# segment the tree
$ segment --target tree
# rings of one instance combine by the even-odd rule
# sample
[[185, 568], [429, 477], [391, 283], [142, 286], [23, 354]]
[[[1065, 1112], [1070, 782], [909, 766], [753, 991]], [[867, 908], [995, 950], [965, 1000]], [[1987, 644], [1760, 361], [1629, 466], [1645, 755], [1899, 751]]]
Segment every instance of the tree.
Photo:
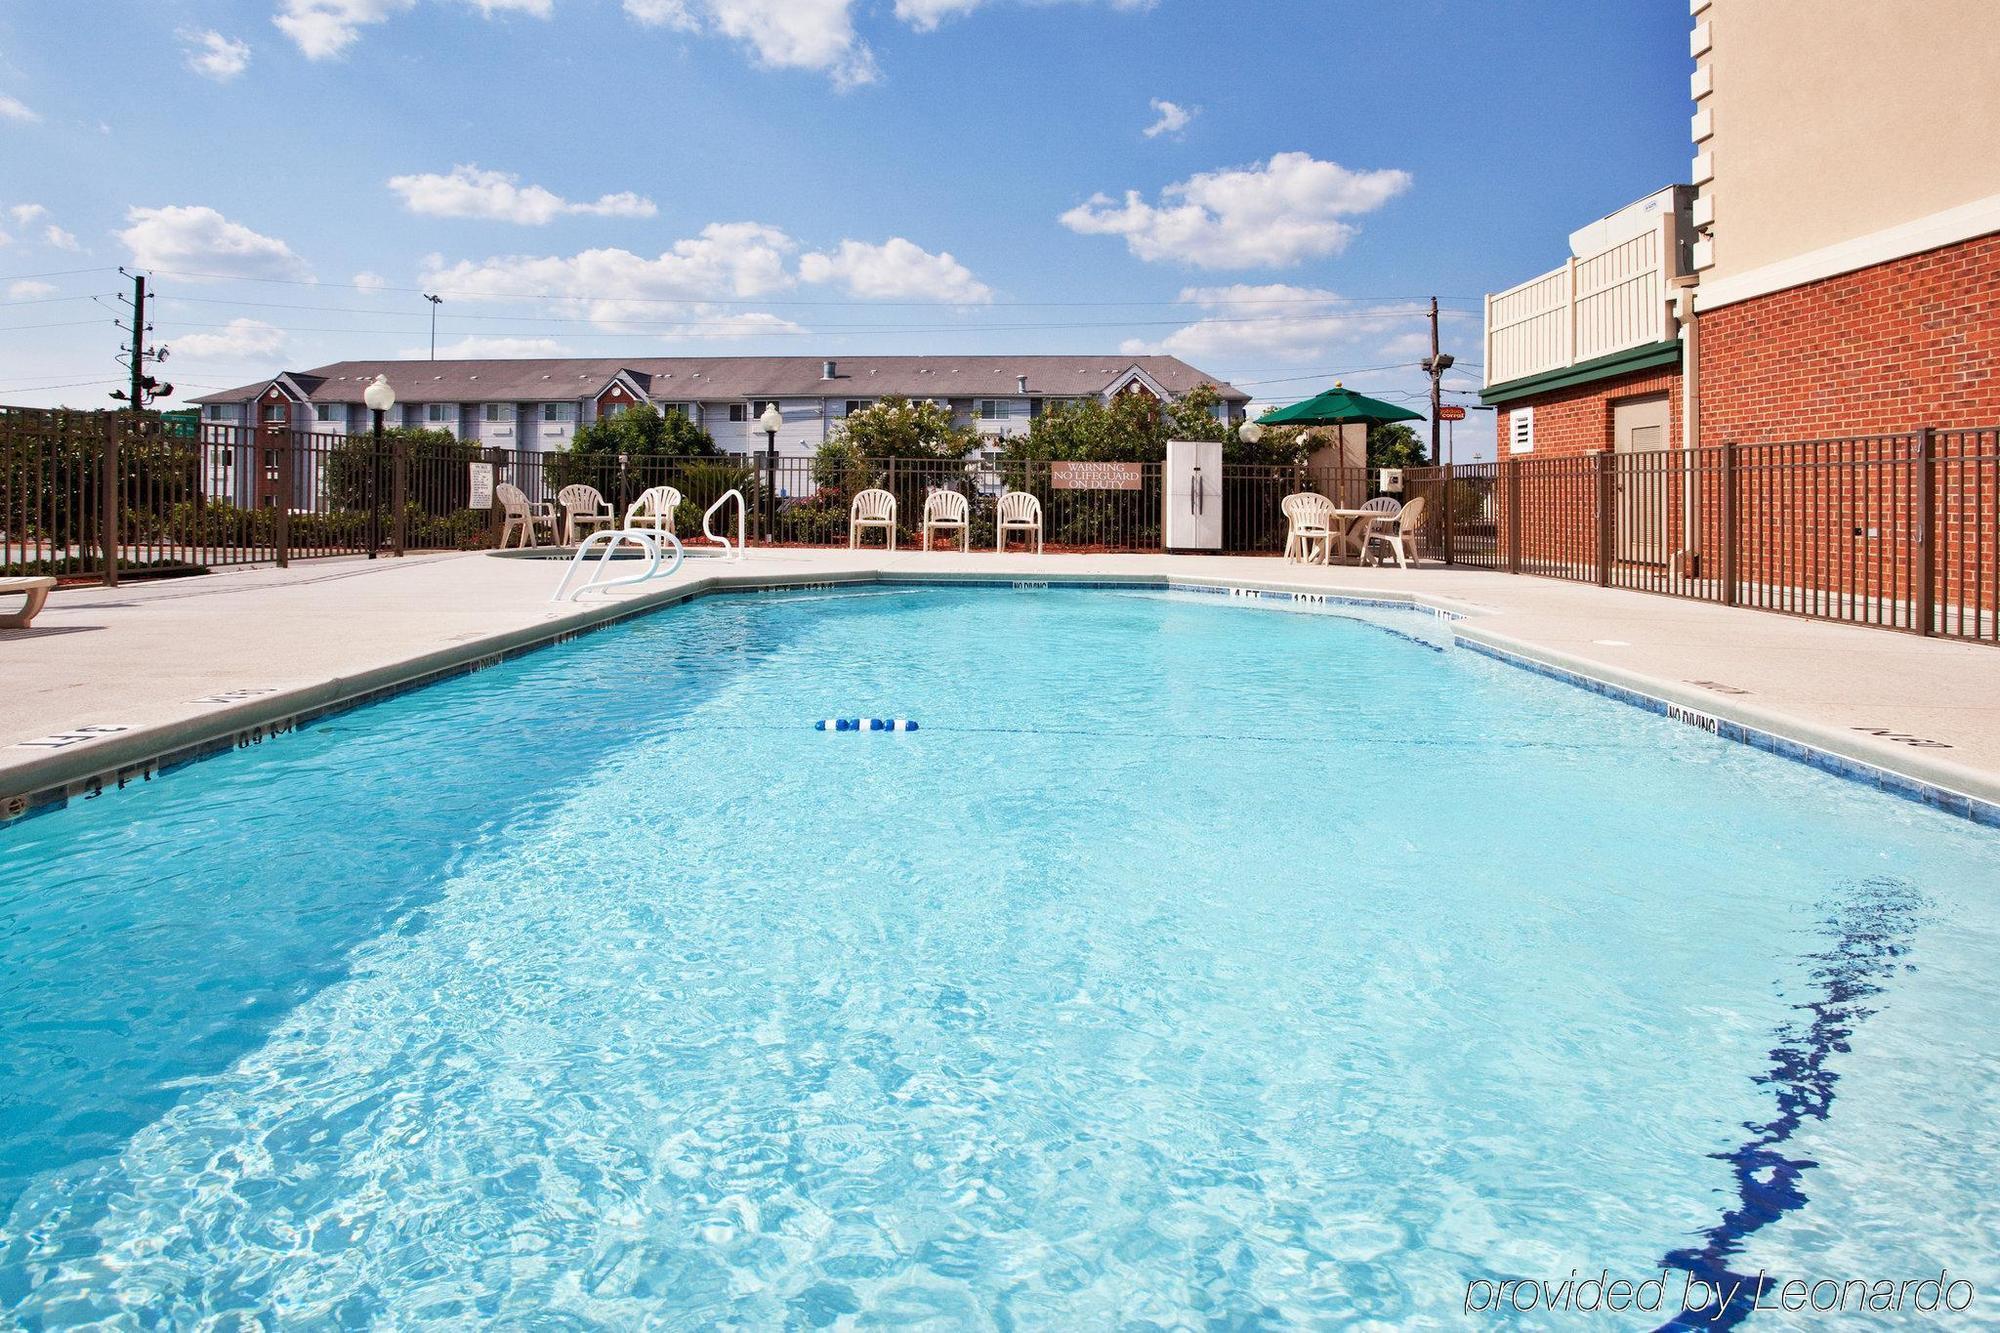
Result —
[[836, 447], [847, 452], [843, 456], [871, 459], [918, 459], [961, 460], [980, 446], [980, 436], [974, 428], [956, 424], [949, 409], [928, 400], [913, 401], [899, 396], [891, 396], [849, 415], [837, 426], [821, 452], [823, 456]]
[[1384, 468], [1411, 468], [1425, 466], [1428, 461], [1428, 450], [1410, 426], [1402, 423], [1377, 425], [1369, 431], [1367, 443], [1367, 465], [1372, 470]]
[[619, 457], [716, 457], [719, 453], [711, 434], [678, 411], [663, 413], [650, 404], [642, 404], [598, 419], [578, 429], [567, 451], [574, 459], [613, 460]]
[[[484, 454], [478, 443], [461, 441], [448, 431], [399, 426], [384, 429], [382, 449], [378, 457], [372, 433], [348, 436], [326, 454], [324, 484], [327, 507], [332, 510], [367, 510], [371, 497], [377, 507], [386, 509], [392, 502], [393, 455], [399, 444], [406, 454], [406, 476], [413, 503], [421, 500], [427, 509], [439, 512], [463, 508], [471, 486], [466, 464], [479, 460]], [[376, 471], [371, 492], [369, 469], [372, 462]]]

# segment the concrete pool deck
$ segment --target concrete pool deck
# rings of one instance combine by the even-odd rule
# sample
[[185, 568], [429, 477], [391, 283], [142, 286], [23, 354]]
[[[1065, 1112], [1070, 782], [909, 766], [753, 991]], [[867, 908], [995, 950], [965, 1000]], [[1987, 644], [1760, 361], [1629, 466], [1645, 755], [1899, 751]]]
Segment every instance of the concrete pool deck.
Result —
[[19, 813], [28, 803], [151, 775], [155, 760], [251, 742], [297, 718], [554, 639], [722, 584], [977, 575], [1027, 582], [1053, 578], [1147, 579], [1398, 599], [1462, 614], [1453, 631], [1470, 642], [1982, 801], [2000, 805], [2000, 650], [1544, 579], [1436, 566], [1412, 570], [1288, 565], [1270, 557], [986, 554], [779, 549], [753, 551], [740, 563], [691, 558], [675, 577], [560, 606], [548, 601], [563, 565], [473, 552], [319, 561], [126, 586], [58, 590], [32, 630], [0, 630], [0, 815]]

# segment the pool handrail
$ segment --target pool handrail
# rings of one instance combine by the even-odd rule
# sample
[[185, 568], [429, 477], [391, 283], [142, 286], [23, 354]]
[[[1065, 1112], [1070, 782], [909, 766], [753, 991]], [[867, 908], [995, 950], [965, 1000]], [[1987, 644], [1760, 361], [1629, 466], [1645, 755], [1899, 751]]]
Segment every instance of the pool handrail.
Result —
[[[685, 558], [684, 547], [671, 531], [656, 532], [649, 530], [622, 528], [606, 530], [590, 534], [579, 544], [550, 601], [561, 602], [574, 574], [594, 548], [602, 546], [596, 569], [585, 583], [569, 596], [569, 600], [579, 600], [587, 592], [642, 583], [660, 575], [661, 542], [671, 543], [674, 549], [674, 560], [663, 576], [671, 577], [681, 566]], [[639, 547], [646, 557], [646, 568], [638, 574], [612, 578], [605, 577], [615, 549], [622, 542], [628, 542]]]
[[[726, 558], [732, 561], [741, 561], [745, 555], [747, 503], [740, 489], [732, 488], [716, 499], [704, 512], [702, 519], [703, 535], [711, 541], [719, 543], [723, 548]], [[733, 498], [736, 503], [736, 540], [733, 546], [726, 535], [717, 534], [712, 528], [711, 519], [722, 506]]]

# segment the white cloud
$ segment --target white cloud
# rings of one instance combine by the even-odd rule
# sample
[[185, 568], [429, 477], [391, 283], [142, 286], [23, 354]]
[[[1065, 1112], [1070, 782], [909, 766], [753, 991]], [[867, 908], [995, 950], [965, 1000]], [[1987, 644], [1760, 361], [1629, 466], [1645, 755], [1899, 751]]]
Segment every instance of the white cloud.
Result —
[[354, 275], [352, 281], [354, 286], [365, 291], [379, 291], [384, 289], [389, 285], [387, 279], [381, 275], [365, 271]]
[[282, 240], [258, 233], [205, 206], [171, 206], [155, 208], [136, 207], [127, 211], [128, 227], [117, 235], [130, 249], [136, 266], [172, 271], [181, 278], [215, 277], [308, 279], [310, 274], [303, 260]]
[[52, 284], [31, 280], [21, 280], [11, 283], [7, 289], [8, 299], [20, 301], [37, 299], [54, 294], [58, 289]]
[[74, 252], [81, 248], [75, 236], [58, 225], [49, 224], [43, 232], [45, 242], [52, 247], [61, 250]]
[[1153, 138], [1163, 135], [1178, 136], [1199, 112], [1200, 108], [1185, 108], [1171, 101], [1155, 98], [1149, 103], [1157, 118], [1143, 130], [1144, 137]]
[[499, 220], [528, 225], [543, 225], [565, 214], [644, 219], [657, 214], [655, 203], [632, 192], [609, 193], [592, 202], [572, 202], [539, 185], [521, 185], [517, 175], [485, 170], [470, 164], [459, 164], [446, 174], [430, 173], [395, 176], [388, 181], [389, 188], [399, 194], [410, 211], [429, 216]]
[[[1351, 302], [1326, 289], [1282, 284], [1187, 288], [1180, 293], [1178, 300], [1203, 312], [1202, 317], [1157, 341], [1129, 340], [1120, 347], [1125, 354], [1169, 354], [1200, 365], [1225, 364], [1290, 365], [1321, 359], [1335, 346], [1367, 344], [1373, 352], [1401, 347], [1398, 338], [1381, 345], [1382, 336], [1400, 331], [1428, 338], [1414, 329], [1425, 317], [1419, 306]], [[1400, 354], [1382, 354], [1380, 361], [1400, 360]]]
[[[473, 335], [438, 347], [437, 356], [442, 359], [543, 358], [577, 354], [554, 338], [540, 338]], [[403, 358], [421, 359], [430, 356], [430, 347], [426, 344], [419, 347], [404, 348], [397, 354]]]
[[0, 120], [7, 120], [23, 123], [34, 123], [41, 119], [40, 115], [17, 98], [4, 94], [0, 94]]
[[[838, 87], [849, 88], [877, 81], [880, 73], [871, 49], [855, 28], [855, 14], [865, 8], [858, 0], [623, 0], [624, 11], [636, 22], [696, 33], [715, 33], [743, 43], [758, 64], [772, 69], [800, 69], [828, 73]], [[918, 31], [931, 31], [946, 20], [970, 14], [990, 0], [895, 0], [893, 16]], [[1155, 0], [1108, 0], [1113, 8], [1132, 11], [1150, 8]]]
[[981, 6], [984, 0], [896, 0], [894, 15], [920, 31], [932, 31], [945, 20], [969, 14]]
[[[413, 8], [417, 0], [282, 0], [273, 21], [310, 60], [337, 58], [359, 39], [361, 28], [382, 23]], [[522, 14], [545, 19], [553, 15], [553, 0], [462, 0], [488, 19], [503, 14]]]
[[299, 48], [308, 59], [319, 60], [337, 57], [357, 40], [361, 26], [384, 22], [393, 15], [413, 7], [415, 0], [283, 0], [273, 21]]
[[1266, 163], [1202, 173], [1164, 188], [1159, 205], [1146, 202], [1138, 190], [1128, 191], [1122, 204], [1101, 194], [1060, 216], [1063, 225], [1080, 234], [1123, 236], [1133, 255], [1147, 261], [1170, 261], [1210, 268], [1283, 267], [1342, 252], [1358, 229], [1346, 217], [1375, 210], [1410, 187], [1412, 177], [1400, 170], [1353, 171], [1302, 152], [1277, 153]]
[[282, 349], [287, 339], [284, 331], [263, 321], [247, 318], [231, 319], [223, 330], [182, 334], [171, 339], [171, 350], [177, 359], [213, 361], [272, 356]]
[[48, 210], [42, 205], [30, 203], [11, 206], [8, 210], [8, 214], [16, 224], [25, 227], [48, 215]]
[[241, 75], [250, 63], [251, 49], [246, 41], [227, 37], [214, 30], [201, 31], [183, 30], [179, 33], [188, 69], [217, 82], [227, 82]]
[[710, 224], [698, 237], [681, 239], [657, 257], [647, 258], [620, 248], [591, 249], [572, 256], [508, 256], [448, 265], [434, 256], [422, 277], [426, 288], [463, 301], [556, 298], [560, 312], [580, 314], [609, 329], [636, 325], [679, 333], [699, 331], [723, 337], [790, 331], [798, 326], [769, 314], [737, 312], [703, 303], [757, 298], [785, 290], [796, 283], [788, 263], [797, 243], [778, 229], [751, 222]]
[[946, 301], [968, 305], [990, 302], [994, 293], [948, 253], [932, 253], [899, 236], [879, 245], [844, 239], [832, 253], [809, 253], [800, 258], [799, 275], [804, 281], [817, 284], [838, 284], [853, 296], [866, 299], [914, 299]]

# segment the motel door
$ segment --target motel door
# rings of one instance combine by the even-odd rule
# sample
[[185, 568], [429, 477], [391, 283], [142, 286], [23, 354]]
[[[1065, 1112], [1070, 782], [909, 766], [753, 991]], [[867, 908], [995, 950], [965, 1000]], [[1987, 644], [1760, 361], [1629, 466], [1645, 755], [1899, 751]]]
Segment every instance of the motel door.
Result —
[[1622, 562], [1661, 564], [1665, 561], [1665, 540], [1671, 471], [1666, 453], [1669, 424], [1669, 399], [1664, 395], [1613, 402], [1614, 450], [1618, 457], [1616, 511], [1617, 559]]
[[293, 404], [280, 390], [273, 388], [259, 401], [254, 480], [254, 504], [261, 508], [274, 508], [289, 498], [285, 475], [291, 464], [291, 423]]

